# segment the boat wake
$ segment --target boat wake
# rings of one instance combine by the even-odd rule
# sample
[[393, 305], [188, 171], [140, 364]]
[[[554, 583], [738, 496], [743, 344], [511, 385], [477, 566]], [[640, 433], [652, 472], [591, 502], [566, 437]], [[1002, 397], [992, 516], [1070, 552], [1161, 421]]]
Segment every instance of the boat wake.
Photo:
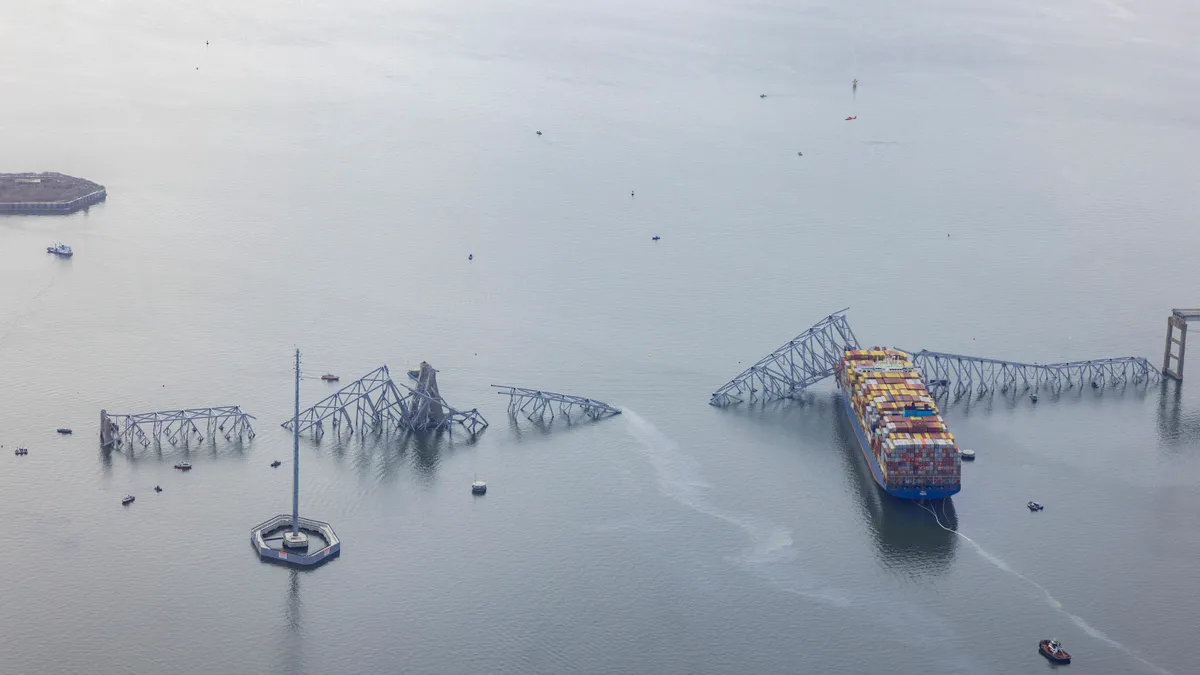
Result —
[[917, 505], [930, 512], [933, 516], [939, 527], [958, 536], [970, 544], [979, 555], [999, 569], [1013, 575], [1042, 593], [1047, 603], [1053, 608], [1069, 618], [1082, 630], [1090, 636], [1107, 644], [1123, 652], [1160, 675], [1173, 675], [1175, 674], [1147, 660], [1120, 642], [1111, 638], [1098, 629], [1092, 626], [1082, 618], [1070, 612], [1043, 586], [1013, 568], [1003, 560], [987, 551], [971, 538], [943, 524], [935, 510], [923, 504]]
[[[628, 408], [621, 405], [622, 414], [631, 435], [639, 442], [640, 450], [654, 468], [660, 490], [673, 500], [696, 511], [736, 527], [750, 539], [750, 545], [729, 559], [732, 564], [764, 581], [780, 591], [839, 609], [860, 610], [866, 621], [885, 627], [908, 645], [917, 644], [934, 649], [962, 643], [953, 626], [916, 603], [891, 603], [882, 609], [877, 595], [866, 596], [834, 587], [805, 569], [789, 528], [773, 522], [724, 510], [709, 502], [706, 492], [710, 487], [701, 474], [699, 463], [647, 420]], [[956, 672], [993, 673], [989, 665], [970, 657], [967, 662], [958, 664]]]
[[13, 313], [6, 321], [0, 324], [0, 328], [4, 332], [0, 332], [0, 341], [6, 339], [12, 332], [13, 328], [19, 325], [25, 320], [31, 317], [45, 306], [40, 303], [41, 298], [55, 286], [57, 280], [57, 276], [52, 276], [47, 283], [29, 298], [27, 306], [21, 310]]
[[829, 588], [813, 577], [797, 577], [789, 572], [787, 580], [769, 571], [773, 565], [796, 557], [792, 532], [782, 525], [723, 510], [709, 502], [705, 493], [711, 486], [702, 478], [697, 460], [681, 450], [676, 442], [663, 434], [651, 423], [630, 409], [622, 407], [622, 418], [627, 421], [630, 433], [638, 441], [644, 455], [654, 468], [661, 491], [675, 501], [696, 511], [734, 526], [746, 534], [751, 541], [750, 547], [731, 559], [734, 564], [768, 581], [783, 591], [838, 607], [850, 607], [851, 601], [837, 589]]

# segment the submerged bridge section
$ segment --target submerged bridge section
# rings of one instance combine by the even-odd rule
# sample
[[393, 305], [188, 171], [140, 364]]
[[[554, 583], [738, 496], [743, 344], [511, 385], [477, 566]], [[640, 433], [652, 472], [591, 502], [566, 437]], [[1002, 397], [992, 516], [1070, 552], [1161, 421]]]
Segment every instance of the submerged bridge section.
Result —
[[830, 315], [763, 358], [712, 394], [709, 404], [721, 406], [761, 399], [768, 400], [791, 397], [811, 385], [832, 375], [845, 350], [858, 348], [859, 344], [845, 317], [848, 307]]
[[171, 445], [188, 442], [193, 439], [199, 442], [220, 434], [227, 440], [248, 438], [253, 439], [255, 435], [250, 422], [254, 417], [245, 413], [237, 406], [162, 411], [130, 414], [111, 414], [101, 410], [101, 445], [105, 448], [112, 448], [124, 443], [138, 442], [145, 448], [155, 441], [167, 440]]
[[914, 363], [920, 370], [931, 393], [937, 396], [952, 392], [956, 397], [969, 394], [983, 395], [997, 391], [1004, 394], [1028, 390], [1036, 392], [1040, 390], [1059, 391], [1077, 386], [1097, 388], [1124, 385], [1128, 383], [1143, 384], [1157, 382], [1162, 375], [1147, 359], [1140, 357], [1122, 357], [1049, 364], [1032, 364], [922, 350], [918, 352], [910, 352]]
[[[448, 405], [439, 393], [436, 381], [436, 369], [422, 362], [415, 389], [393, 382], [386, 364], [371, 372], [301, 412], [299, 418], [299, 431], [322, 435], [327, 421], [337, 433], [344, 430], [352, 434], [356, 429], [361, 432], [395, 430], [407, 431], [451, 429], [455, 425], [465, 428], [468, 433], [474, 435], [489, 425], [477, 410], [460, 411]], [[282, 423], [283, 428], [292, 429], [293, 419]]]
[[552, 421], [556, 411], [569, 419], [572, 414], [578, 412], [594, 420], [620, 414], [621, 410], [603, 402], [588, 398], [539, 390], [499, 385], [491, 385], [499, 390], [497, 394], [510, 396], [508, 409], [510, 414], [525, 413], [529, 419], [544, 419], [547, 413]]
[[[1065, 388], [1089, 386], [1096, 389], [1133, 383], [1137, 385], [1157, 382], [1163, 374], [1146, 359], [1139, 357], [1122, 357], [1049, 364], [1033, 364], [921, 350], [908, 352], [923, 375], [930, 390], [935, 396], [952, 393], [957, 396], [973, 393], [982, 395], [996, 391], [1011, 393], [1024, 390], [1042, 390], [1059, 391]], [[832, 314], [764, 358], [712, 394], [709, 404], [722, 406], [749, 401], [787, 398], [832, 375], [845, 350], [860, 347], [845, 317], [846, 309]], [[1177, 371], [1182, 374], [1182, 338]], [[1173, 315], [1177, 324], [1190, 318]], [[1199, 309], [1194, 318], [1200, 318]], [[1171, 344], [1168, 333], [1168, 351]]]

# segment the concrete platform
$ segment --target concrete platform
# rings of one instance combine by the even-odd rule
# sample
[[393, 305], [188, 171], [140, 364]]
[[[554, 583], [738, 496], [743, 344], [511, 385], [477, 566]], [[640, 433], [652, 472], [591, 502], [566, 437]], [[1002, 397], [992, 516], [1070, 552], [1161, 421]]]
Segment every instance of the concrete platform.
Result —
[[0, 214], [62, 215], [71, 213], [105, 200], [107, 195], [104, 186], [85, 179], [54, 172], [0, 174]]
[[[306, 536], [319, 538], [322, 547], [313, 552], [307, 552], [297, 549], [287, 550], [288, 544], [283, 540], [285, 533], [289, 535], [292, 519], [291, 514], [281, 514], [253, 528], [251, 534], [251, 541], [261, 559], [302, 567], [311, 567], [319, 565], [339, 555], [341, 547], [339, 539], [331, 526], [327, 523], [306, 518], [299, 518], [299, 528]], [[272, 547], [267, 539], [280, 539], [281, 546], [277, 548]]]

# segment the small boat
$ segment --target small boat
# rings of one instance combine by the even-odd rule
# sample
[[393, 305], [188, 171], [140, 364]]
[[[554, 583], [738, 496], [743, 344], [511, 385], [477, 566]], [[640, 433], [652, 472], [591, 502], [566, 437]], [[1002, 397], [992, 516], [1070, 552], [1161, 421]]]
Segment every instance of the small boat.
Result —
[[135, 501], [135, 497], [131, 495], [126, 495], [121, 501], [122, 505], [128, 505]]
[[1061, 644], [1057, 639], [1039, 640], [1039, 652], [1045, 657], [1052, 662], [1062, 664], [1068, 664], [1072, 661], [1069, 653], [1062, 649]]
[[174, 466], [175, 469], [186, 471], [190, 470], [192, 467], [191, 463], [183, 462], [175, 465]]
[[960, 449], [960, 455], [963, 461], [973, 461], [975, 458], [975, 452], [970, 449]]
[[1037, 403], [1038, 399], [1038, 398], [1037, 394], [1031, 394], [1030, 397], [1032, 403]]
[[852, 121], [857, 119], [857, 118], [856, 114], [855, 116], [849, 116], [844, 120], [848, 121]]
[[1039, 503], [1034, 501], [1029, 501], [1027, 507], [1032, 511], [1040, 511], [1044, 509], [1043, 505]]
[[762, 94], [760, 94], [760, 99], [764, 99], [768, 96], [764, 93]]
[[471, 487], [472, 494], [479, 495], [485, 494], [487, 490], [486, 482], [477, 479], [477, 476], [476, 479], [472, 484]]
[[326, 373], [320, 377], [324, 381], [331, 382], [335, 382], [339, 380], [339, 378], [336, 374]]
[[660, 236], [656, 235], [652, 237], [653, 242], [654, 241], [658, 241], [662, 238]]
[[57, 428], [57, 433], [66, 435], [67, 434], [71, 434], [73, 433], [72, 429], [68, 428]]
[[469, 254], [468, 259], [469, 261], [473, 261], [473, 254]]
[[162, 488], [161, 487], [156, 485], [154, 489], [154, 490], [156, 493], [160, 493], [162, 492]]
[[26, 448], [17, 448], [14, 453], [15, 455], [19, 456], [23, 456], [28, 454], [28, 449]]
[[52, 246], [47, 246], [47, 252], [62, 257], [72, 257], [73, 252], [70, 246], [60, 243], [56, 243]]
[[275, 460], [269, 465], [273, 468], [277, 468], [283, 463], [279, 460]]

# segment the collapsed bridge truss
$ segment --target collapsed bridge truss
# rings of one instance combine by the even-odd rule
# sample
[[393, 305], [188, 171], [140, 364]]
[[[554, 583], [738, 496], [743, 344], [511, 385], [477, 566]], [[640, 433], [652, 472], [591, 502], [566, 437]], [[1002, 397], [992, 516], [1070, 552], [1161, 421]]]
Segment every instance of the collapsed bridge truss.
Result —
[[845, 318], [846, 308], [830, 315], [759, 361], [712, 394], [710, 404], [721, 406], [748, 401], [787, 398], [832, 375], [845, 350], [858, 348], [858, 341]]
[[499, 390], [497, 394], [510, 396], [508, 409], [510, 414], [525, 413], [529, 419], [544, 419], [548, 412], [551, 421], [555, 415], [555, 411], [569, 418], [573, 413], [578, 412], [594, 420], [620, 414], [621, 410], [603, 402], [588, 398], [533, 389], [498, 385], [491, 385]]
[[[393, 382], [386, 364], [323, 399], [313, 406], [300, 412], [299, 431], [322, 435], [327, 421], [337, 432], [344, 430], [352, 434], [356, 429], [361, 432], [394, 430], [407, 431], [451, 429], [455, 425], [461, 426], [470, 434], [475, 435], [489, 425], [477, 409], [460, 411], [448, 405], [438, 392], [436, 380], [436, 370], [422, 362], [415, 389]], [[289, 419], [281, 425], [290, 430], [294, 421]]]
[[101, 443], [103, 447], [110, 448], [135, 441], [146, 447], [154, 441], [167, 440], [172, 446], [194, 440], [199, 442], [222, 434], [226, 440], [254, 438], [255, 434], [250, 422], [254, 417], [245, 413], [237, 406], [219, 407], [162, 411], [128, 414], [101, 412]]
[[[1097, 389], [1128, 384], [1142, 385], [1159, 381], [1162, 373], [1143, 357], [1120, 357], [1047, 364], [1034, 364], [921, 350], [908, 352], [935, 396], [952, 393], [957, 397], [970, 394], [986, 395], [998, 391], [1004, 395], [1026, 390], [1060, 391], [1065, 388], [1090, 386]], [[712, 394], [710, 403], [719, 406], [758, 400], [769, 400], [792, 397], [833, 374], [845, 350], [860, 347], [845, 317], [846, 309], [828, 316], [806, 331], [765, 357]]]

